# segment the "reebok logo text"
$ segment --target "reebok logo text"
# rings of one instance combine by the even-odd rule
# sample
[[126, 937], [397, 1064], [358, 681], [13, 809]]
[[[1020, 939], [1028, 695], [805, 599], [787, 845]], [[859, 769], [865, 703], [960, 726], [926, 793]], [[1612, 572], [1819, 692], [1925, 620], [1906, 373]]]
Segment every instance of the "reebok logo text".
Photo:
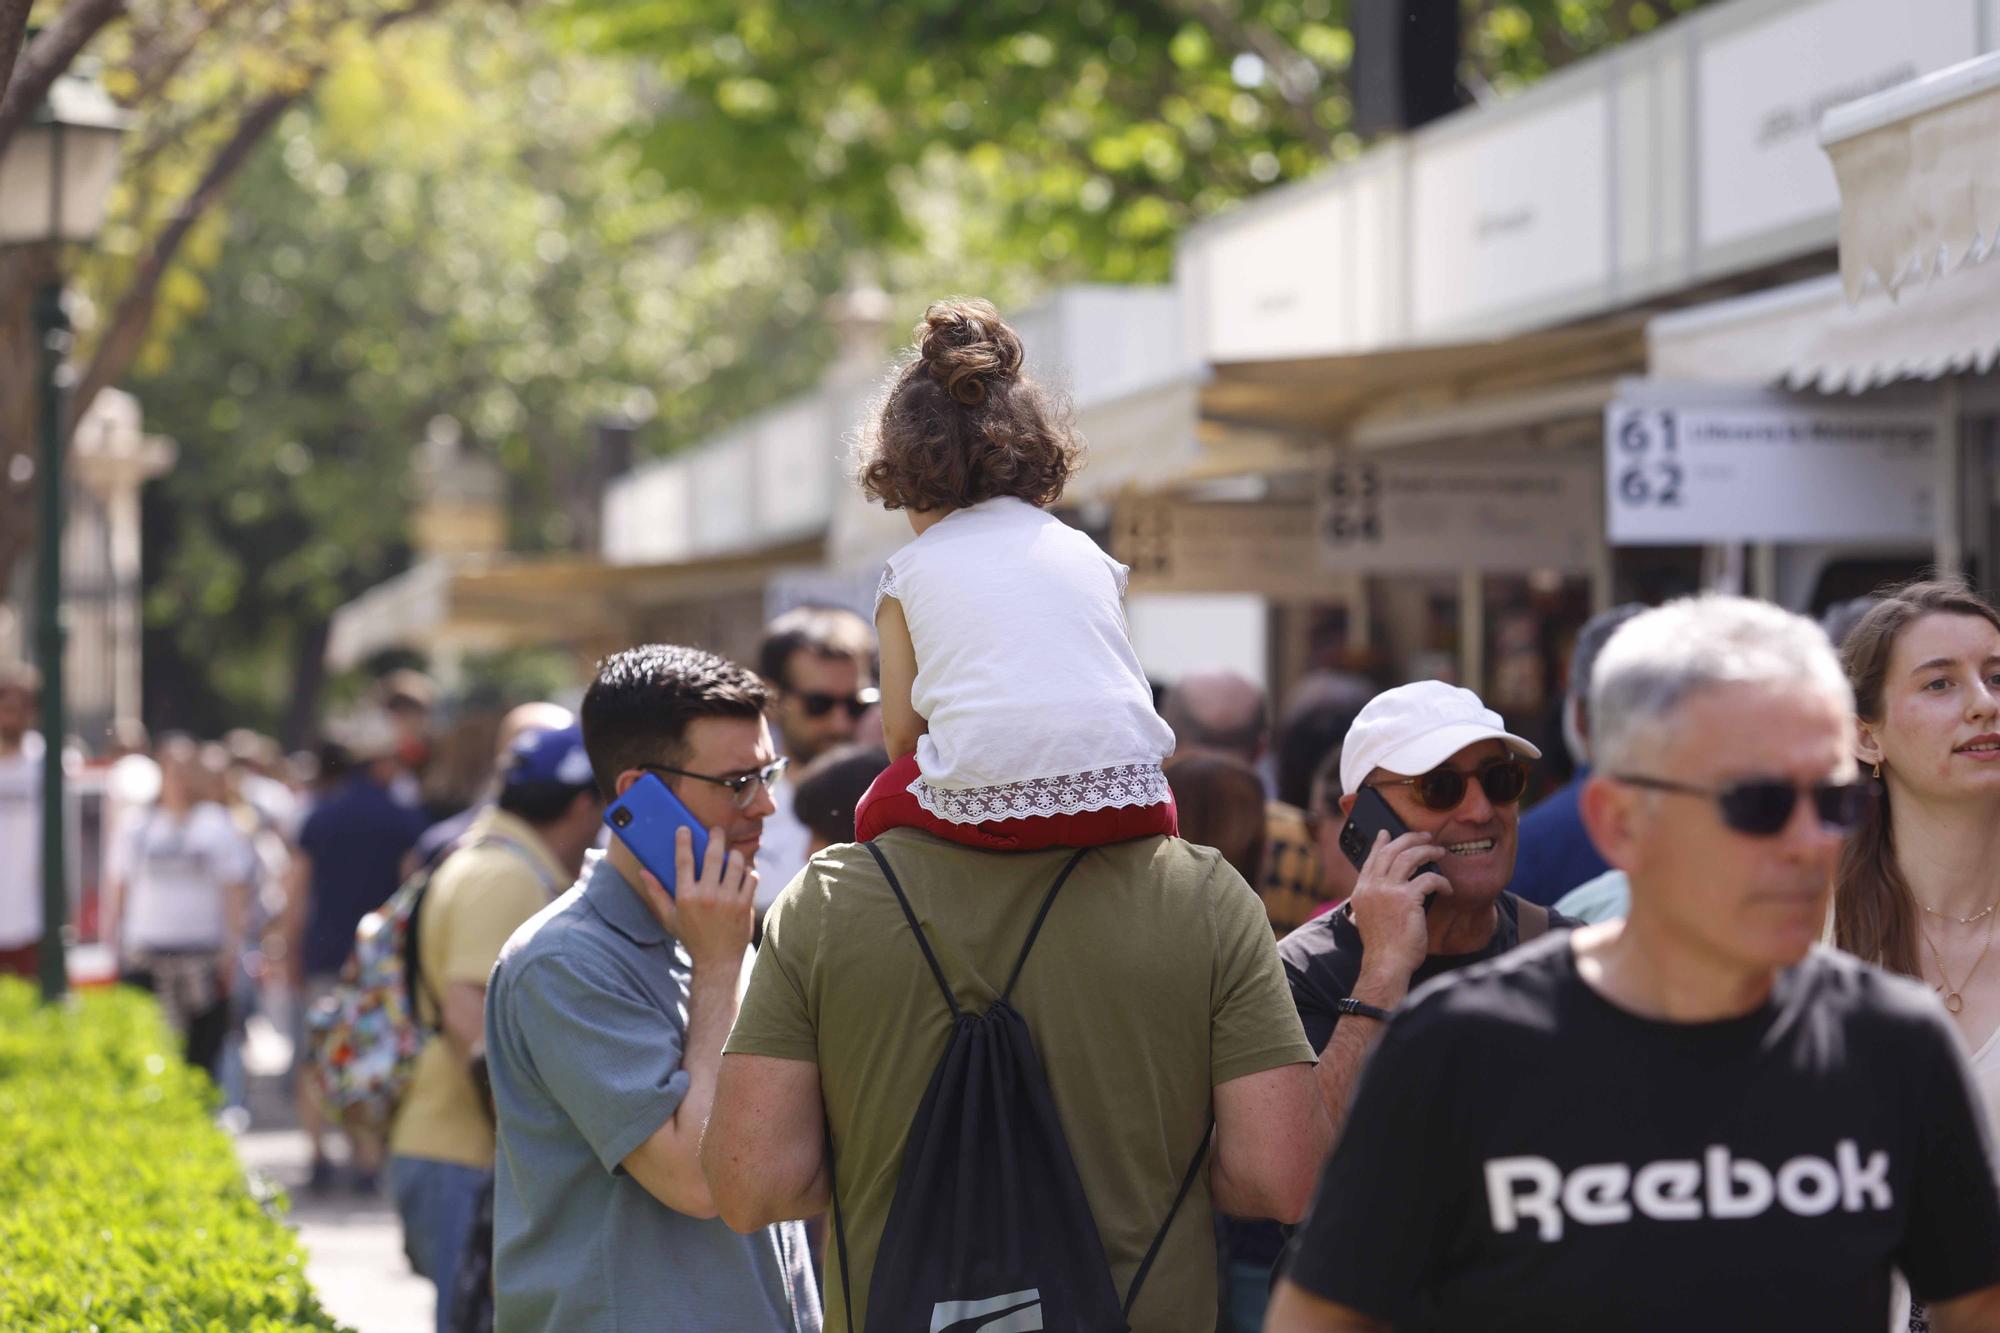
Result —
[[980, 1300], [939, 1302], [933, 1307], [930, 1333], [1036, 1333], [1044, 1328], [1042, 1305], [1038, 1288]]
[[1514, 1156], [1487, 1160], [1484, 1173], [1492, 1223], [1497, 1234], [1513, 1233], [1529, 1220], [1545, 1242], [1560, 1241], [1566, 1220], [1585, 1227], [1628, 1223], [1636, 1214], [1659, 1221], [1751, 1218], [1778, 1206], [1798, 1216], [1817, 1217], [1838, 1209], [1850, 1213], [1890, 1210], [1893, 1200], [1889, 1181], [1890, 1157], [1885, 1150], [1863, 1156], [1853, 1139], [1838, 1141], [1833, 1160], [1807, 1155], [1795, 1157], [1773, 1170], [1754, 1160], [1733, 1157], [1725, 1145], [1708, 1146], [1701, 1160], [1661, 1160], [1634, 1168], [1622, 1163], [1588, 1164], [1566, 1174], [1553, 1162], [1540, 1156]]

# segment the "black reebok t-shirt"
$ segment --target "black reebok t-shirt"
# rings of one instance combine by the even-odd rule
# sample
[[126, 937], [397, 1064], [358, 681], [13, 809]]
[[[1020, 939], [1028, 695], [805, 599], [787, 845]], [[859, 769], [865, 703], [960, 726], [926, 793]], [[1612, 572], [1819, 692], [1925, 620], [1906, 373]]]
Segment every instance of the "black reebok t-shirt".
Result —
[[[1345, 906], [1301, 925], [1280, 942], [1279, 950], [1293, 997], [1309, 1042], [1316, 1052], [1323, 1051], [1341, 1016], [1334, 1005], [1350, 995], [1358, 978], [1363, 958], [1362, 937]], [[1492, 939], [1480, 950], [1462, 955], [1436, 955], [1426, 958], [1409, 981], [1412, 992], [1435, 977], [1495, 958], [1515, 948], [1519, 942], [1519, 898], [1505, 893], [1497, 901], [1497, 925]], [[1567, 930], [1581, 923], [1550, 910], [1548, 931]]]
[[1781, 976], [1769, 1004], [1743, 1018], [1688, 1026], [1645, 1020], [1616, 1007], [1581, 981], [1566, 933], [1436, 983], [1408, 1001], [1375, 1047], [1288, 1273], [1303, 1289], [1408, 1330], [1543, 1330], [1883, 1332], [1893, 1267], [1902, 1269], [1919, 1299], [1938, 1302], [2000, 1282], [2000, 1189], [1982, 1109], [1947, 1018], [1922, 987], [1821, 948]]

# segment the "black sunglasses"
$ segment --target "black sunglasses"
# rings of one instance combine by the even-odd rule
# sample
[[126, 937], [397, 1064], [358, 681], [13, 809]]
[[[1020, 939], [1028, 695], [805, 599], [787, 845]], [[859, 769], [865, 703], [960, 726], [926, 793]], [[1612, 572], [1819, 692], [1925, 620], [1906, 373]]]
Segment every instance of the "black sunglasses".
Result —
[[1685, 784], [1651, 776], [1615, 774], [1613, 780], [1634, 786], [1678, 794], [1709, 797], [1716, 802], [1725, 825], [1738, 832], [1755, 837], [1777, 836], [1789, 823], [1802, 793], [1810, 797], [1822, 826], [1846, 834], [1856, 829], [1868, 813], [1876, 794], [1873, 785], [1867, 782], [1821, 783], [1803, 786], [1781, 779], [1751, 779], [1716, 788]]
[[837, 707], [844, 707], [850, 718], [857, 720], [880, 700], [880, 690], [870, 687], [861, 690], [851, 696], [841, 696], [820, 692], [801, 692], [796, 694], [802, 708], [807, 716], [815, 718], [823, 717]]
[[1409, 786], [1420, 805], [1429, 810], [1441, 813], [1454, 811], [1464, 799], [1471, 781], [1476, 778], [1488, 800], [1496, 806], [1516, 802], [1525, 790], [1530, 772], [1529, 765], [1518, 757], [1488, 761], [1472, 773], [1446, 765], [1416, 777], [1365, 785], [1378, 787]]
[[658, 774], [666, 774], [698, 780], [722, 787], [730, 791], [736, 809], [748, 809], [755, 801], [760, 791], [774, 785], [787, 767], [788, 758], [780, 757], [758, 770], [726, 777], [719, 777], [661, 765], [638, 765], [642, 770]]

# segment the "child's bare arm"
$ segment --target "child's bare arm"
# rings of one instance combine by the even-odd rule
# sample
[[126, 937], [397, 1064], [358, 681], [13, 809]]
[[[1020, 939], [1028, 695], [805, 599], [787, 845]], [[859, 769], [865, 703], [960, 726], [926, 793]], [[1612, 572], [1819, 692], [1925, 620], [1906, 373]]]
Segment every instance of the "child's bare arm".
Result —
[[884, 597], [878, 606], [876, 620], [879, 644], [881, 675], [880, 686], [884, 744], [893, 760], [915, 752], [918, 740], [927, 730], [926, 720], [917, 713], [912, 702], [912, 690], [917, 667], [916, 656], [906, 620], [899, 601], [892, 597]]

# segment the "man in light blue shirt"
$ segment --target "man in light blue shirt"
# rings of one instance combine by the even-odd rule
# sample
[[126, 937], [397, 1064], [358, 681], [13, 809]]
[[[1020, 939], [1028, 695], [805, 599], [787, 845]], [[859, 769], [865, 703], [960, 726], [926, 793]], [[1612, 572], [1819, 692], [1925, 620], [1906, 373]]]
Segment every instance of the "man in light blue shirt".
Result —
[[586, 865], [579, 883], [520, 929], [501, 953], [487, 993], [486, 1052], [498, 1119], [494, 1281], [496, 1329], [604, 1333], [644, 1330], [818, 1333], [822, 1318], [803, 1228], [794, 1221], [739, 1234], [720, 1222], [697, 1158], [725, 1038], [732, 1025], [748, 955], [756, 876], [751, 869], [775, 776], [763, 683], [739, 667], [697, 650], [650, 645], [607, 658], [582, 705], [582, 730], [598, 784], [609, 800], [655, 772], [712, 833], [698, 874], [683, 836], [673, 895], [669, 895], [618, 839]]

